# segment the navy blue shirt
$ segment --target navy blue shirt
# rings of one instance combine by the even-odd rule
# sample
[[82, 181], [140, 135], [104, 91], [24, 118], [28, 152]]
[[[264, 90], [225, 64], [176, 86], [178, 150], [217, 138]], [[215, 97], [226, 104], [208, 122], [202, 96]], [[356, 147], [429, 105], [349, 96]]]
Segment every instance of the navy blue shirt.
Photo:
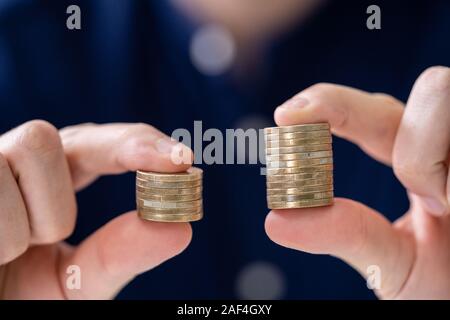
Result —
[[[176, 128], [193, 129], [193, 120], [203, 120], [203, 128], [234, 128], [243, 123], [271, 123], [274, 107], [308, 86], [318, 82], [334, 82], [370, 91], [385, 92], [405, 101], [415, 79], [427, 66], [450, 65], [450, 1], [377, 1], [382, 10], [382, 30], [371, 31], [366, 28], [366, 8], [370, 3], [363, 1], [331, 1], [308, 21], [272, 43], [257, 73], [246, 75], [246, 81], [237, 82], [227, 74], [213, 77], [202, 74], [192, 65], [189, 54], [189, 44], [195, 26], [165, 1], [140, 1], [106, 0], [72, 1], [2, 0], [0, 4], [0, 133], [31, 119], [45, 119], [60, 127], [85, 122], [147, 122], [169, 134]], [[258, 165], [205, 165], [204, 197], [205, 219], [193, 225], [194, 235], [192, 243], [184, 253], [152, 271], [140, 276], [120, 293], [119, 298], [185, 299], [206, 298], [242, 298], [241, 287], [249, 282], [271, 283], [279, 288], [275, 298], [374, 298], [361, 277], [342, 262], [328, 256], [315, 256], [279, 247], [268, 239], [264, 231], [264, 219], [268, 211], [265, 200], [265, 182]], [[336, 195], [356, 199], [384, 213], [392, 221], [408, 210], [406, 193], [390, 169], [371, 159], [355, 146], [340, 139], [334, 139]], [[79, 214], [76, 231], [69, 241], [77, 243], [112, 218], [134, 207], [134, 177], [132, 173], [121, 176], [104, 177], [78, 194]], [[76, 3], [82, 8], [82, 31], [69, 31], [66, 27], [66, 7]], [[265, 273], [252, 272], [258, 265], [267, 267]]]

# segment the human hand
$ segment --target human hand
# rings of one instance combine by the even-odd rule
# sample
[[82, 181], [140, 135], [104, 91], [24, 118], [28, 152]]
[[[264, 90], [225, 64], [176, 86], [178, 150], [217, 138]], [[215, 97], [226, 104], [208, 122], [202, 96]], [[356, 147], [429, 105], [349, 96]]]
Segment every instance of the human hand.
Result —
[[[139, 170], [170, 172], [185, 171], [191, 164], [174, 164], [171, 158], [171, 149], [182, 147], [154, 128], [144, 124], [113, 124], [103, 125], [85, 124], [66, 128], [60, 131], [44, 121], [35, 120], [24, 124], [0, 136], [0, 298], [9, 299], [105, 299], [114, 297], [135, 276], [152, 268], [183, 251], [189, 243], [192, 235], [191, 226], [187, 223], [168, 224], [145, 221], [138, 218], [135, 211], [123, 214], [105, 225], [89, 237], [77, 247], [73, 247], [62, 241], [72, 233], [76, 218], [76, 207], [75, 192], [87, 186], [100, 175], [121, 173]], [[66, 287], [67, 269], [71, 265], [77, 265], [81, 271], [81, 290], [70, 290]]]
[[417, 80], [405, 109], [401, 102], [385, 94], [371, 94], [346, 87], [329, 84], [320, 84], [310, 87], [282, 105], [275, 112], [275, 120], [279, 126], [319, 122], [329, 122], [334, 134], [356, 144], [372, 157], [392, 167], [396, 175], [408, 191], [412, 207], [403, 216], [392, 224], [380, 214], [360, 203], [347, 199], [337, 198], [331, 207], [283, 210], [273, 210], [266, 218], [266, 232], [273, 241], [286, 247], [317, 254], [328, 254], [339, 257], [364, 275], [370, 265], [379, 266], [381, 273], [381, 288], [375, 292], [382, 299], [450, 299], [450, 176], [449, 171], [450, 149], [450, 68], [434, 67], [425, 71]]

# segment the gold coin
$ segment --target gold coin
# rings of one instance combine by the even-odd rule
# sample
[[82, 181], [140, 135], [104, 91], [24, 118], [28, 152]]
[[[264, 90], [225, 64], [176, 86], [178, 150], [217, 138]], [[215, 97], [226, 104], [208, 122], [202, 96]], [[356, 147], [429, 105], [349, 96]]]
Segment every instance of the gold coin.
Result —
[[323, 171], [312, 173], [289, 174], [283, 175], [267, 175], [266, 178], [267, 182], [278, 182], [299, 181], [309, 179], [320, 179], [324, 178], [333, 177], [333, 172], [334, 171], [331, 170], [327, 171]]
[[321, 137], [313, 139], [296, 139], [278, 140], [266, 141], [266, 147], [268, 148], [289, 147], [307, 145], [325, 144], [329, 144], [332, 143], [332, 137], [330, 136], [328, 137]]
[[318, 158], [331, 157], [332, 155], [332, 151], [316, 151], [318, 152], [297, 153], [288, 154], [270, 155], [266, 155], [266, 161], [279, 161], [279, 160], [283, 161], [292, 160], [311, 159]]
[[158, 222], [192, 222], [200, 220], [203, 218], [203, 212], [201, 212], [193, 214], [174, 215], [168, 214], [149, 214], [138, 211], [138, 214], [141, 219]]
[[324, 130], [329, 130], [330, 128], [329, 124], [327, 123], [317, 123], [313, 124], [306, 124], [287, 126], [273, 127], [265, 128], [264, 131], [267, 134], [278, 134], [282, 133], [301, 132], [306, 132]]
[[137, 177], [143, 180], [149, 181], [168, 182], [172, 182], [193, 181], [202, 179], [203, 172], [200, 168], [192, 167], [185, 172], [175, 173], [161, 173], [151, 172], [137, 171]]
[[272, 189], [294, 188], [301, 187], [312, 186], [316, 186], [332, 184], [333, 182], [333, 177], [328, 177], [326, 178], [319, 179], [299, 180], [295, 181], [277, 182], [266, 182], [267, 188]]
[[333, 191], [333, 188], [334, 189], [332, 184], [327, 184], [329, 185], [323, 185], [305, 186], [301, 187], [281, 188], [268, 188], [267, 191], [267, 195], [288, 195], [292, 194], [294, 195], [298, 195], [317, 192], [322, 192]]
[[332, 192], [334, 191], [328, 191], [326, 192], [316, 193], [312, 193], [300, 195], [279, 195], [267, 196], [267, 201], [272, 202], [292, 202], [311, 199], [324, 199], [333, 198], [334, 193]]
[[267, 176], [272, 175], [281, 175], [290, 174], [309, 173], [313, 173], [327, 171], [333, 170], [333, 164], [327, 164], [325, 165], [320, 165], [305, 167], [280, 168], [266, 168], [266, 172]]
[[327, 137], [331, 136], [331, 132], [328, 130], [322, 130], [322, 131], [300, 132], [285, 133], [275, 134], [266, 134], [265, 136], [265, 140], [268, 141], [276, 140], [297, 139], [308, 139], [322, 137]]
[[194, 214], [199, 212], [203, 210], [203, 207], [201, 206], [194, 208], [153, 208], [140, 206], [138, 203], [137, 207], [138, 211], [148, 214], [177, 214], [181, 215], [186, 214]]
[[167, 211], [167, 210], [164, 212], [152, 210], [147, 210], [140, 208], [138, 208], [138, 212], [143, 215], [149, 215], [147, 216], [154, 215], [159, 215], [164, 216], [162, 215], [173, 216], [182, 216], [193, 215], [201, 213], [203, 213], [203, 208], [201, 208], [196, 211], [182, 211], [174, 212], [172, 213]]
[[295, 167], [312, 166], [328, 164], [332, 164], [333, 162], [333, 158], [331, 157], [326, 157], [328, 158], [307, 159], [301, 160], [283, 161], [279, 161], [267, 162], [266, 164], [268, 168], [286, 168]]
[[180, 202], [169, 202], [165, 201], [165, 202], [155, 200], [143, 199], [137, 199], [138, 206], [142, 208], [151, 208], [168, 209], [189, 208], [197, 208], [201, 206], [202, 204], [202, 199]]
[[332, 146], [329, 142], [329, 144], [323, 144], [305, 145], [289, 147], [285, 147], [267, 148], [265, 150], [267, 155], [274, 155], [278, 154], [295, 153], [307, 152], [322, 151], [327, 151], [332, 150]]
[[170, 189], [166, 188], [146, 187], [136, 186], [136, 191], [143, 195], [156, 195], [160, 196], [173, 195], [186, 195], [202, 193], [203, 187], [201, 186], [186, 188], [182, 188]]
[[143, 200], [141, 199], [149, 200], [165, 202], [179, 202], [197, 200], [202, 198], [202, 194], [201, 193], [197, 193], [184, 195], [154, 195], [156, 194], [151, 195], [138, 192], [136, 192], [136, 196], [137, 198]]
[[271, 209], [279, 209], [300, 208], [305, 208], [323, 206], [327, 206], [333, 204], [333, 198], [328, 198], [328, 199], [306, 200], [287, 202], [272, 202], [268, 203], [268, 207]]
[[202, 180], [189, 181], [179, 182], [164, 182], [150, 181], [139, 179], [141, 178], [136, 178], [136, 185], [141, 187], [154, 188], [168, 189], [175, 188], [186, 188], [197, 187], [202, 185]]

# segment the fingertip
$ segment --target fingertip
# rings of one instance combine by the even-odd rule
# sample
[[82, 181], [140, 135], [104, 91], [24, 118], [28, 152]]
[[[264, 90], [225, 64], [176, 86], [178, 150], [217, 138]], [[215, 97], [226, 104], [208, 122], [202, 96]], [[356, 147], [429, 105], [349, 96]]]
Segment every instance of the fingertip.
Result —
[[[268, 236], [271, 240], [280, 245], [289, 248], [316, 253], [328, 253], [328, 242], [332, 243], [340, 238], [344, 238], [354, 220], [348, 211], [354, 210], [355, 203], [349, 199], [338, 199], [334, 200], [334, 204], [330, 206], [310, 208], [294, 209], [272, 210], [266, 218], [265, 225], [265, 229]], [[344, 220], [343, 216], [347, 213], [349, 220]]]
[[158, 159], [154, 159], [153, 163], [146, 168], [150, 168], [148, 169], [138, 169], [140, 170], [157, 172], [166, 173], [177, 173], [187, 171], [191, 166], [192, 168], [192, 161], [180, 162], [174, 162], [170, 155], [168, 156], [163, 156]]
[[165, 164], [160, 164], [167, 169], [167, 172], [181, 172], [185, 171], [191, 167], [194, 161], [194, 154], [192, 150], [188, 147], [181, 143], [176, 143], [171, 150], [171, 152], [163, 155], [165, 160]]
[[98, 239], [97, 250], [101, 256], [101, 260], [108, 269], [109, 275], [115, 275], [119, 274], [132, 275], [140, 274], [157, 266], [182, 252], [190, 243], [192, 236], [192, 230], [189, 223], [164, 223], [148, 221], [139, 218], [136, 211], [131, 211], [116, 218], [94, 234], [92, 239]]
[[450, 214], [449, 205], [448, 207], [447, 201], [446, 199], [442, 199], [431, 197], [421, 196], [419, 198], [425, 210], [432, 215], [438, 217], [442, 217], [447, 215]]
[[[297, 210], [271, 210], [267, 216], [265, 222], [265, 229], [266, 233], [270, 240], [280, 245], [285, 247], [292, 248], [296, 247], [295, 243], [298, 242], [294, 239], [291, 239], [290, 225], [292, 222], [292, 213], [297, 214], [302, 214]], [[297, 233], [301, 231], [299, 229]]]
[[185, 250], [189, 245], [192, 239], [192, 228], [190, 223], [173, 223], [159, 222], [147, 221], [140, 219], [142, 224], [144, 224], [148, 231], [158, 233], [161, 238], [161, 242], [165, 243], [167, 250], [166, 252], [169, 257], [175, 256], [179, 254]]
[[191, 167], [193, 162], [193, 152], [187, 147], [174, 147], [182, 151], [170, 151], [174, 149], [162, 151], [157, 149], [149, 143], [150, 144], [131, 145], [123, 152], [118, 155], [118, 161], [123, 170], [135, 171], [139, 170], [153, 172], [158, 172], [173, 173], [185, 171]]
[[282, 105], [276, 108], [274, 112], [274, 117], [275, 123], [279, 126], [285, 126], [302, 124], [322, 122], [329, 122], [326, 118], [323, 113], [319, 112], [318, 108], [312, 103], [307, 100], [309, 102], [301, 102], [301, 105], [299, 105], [299, 98], [293, 98]]
[[[280, 210], [274, 210], [270, 211], [265, 220], [265, 229], [268, 236], [272, 241], [282, 246], [289, 248], [299, 249], [299, 244], [305, 242], [301, 238], [305, 238], [306, 232], [305, 234], [303, 224], [308, 220], [307, 213], [308, 209], [284, 209]], [[315, 208], [311, 209], [316, 211], [319, 209]]]
[[142, 244], [147, 243], [147, 247], [151, 244], [150, 246], [161, 248], [162, 253], [166, 256], [165, 260], [179, 254], [185, 250], [192, 240], [192, 228], [190, 224], [186, 222], [180, 223], [171, 223], [151, 221], [139, 218], [135, 210], [128, 214], [136, 226], [136, 232], [142, 235], [143, 239]]
[[295, 124], [294, 120], [297, 121], [297, 115], [298, 111], [309, 103], [307, 100], [297, 95], [290, 99], [284, 102], [284, 103], [277, 107], [274, 113], [274, 117], [275, 123], [279, 126], [283, 126]]
[[279, 237], [280, 233], [283, 228], [282, 227], [282, 223], [280, 223], [280, 217], [278, 213], [273, 211], [270, 211], [266, 217], [265, 222], [265, 230], [267, 235], [272, 241], [276, 242]]
[[288, 124], [288, 114], [289, 112], [284, 107], [280, 106], [276, 108], [274, 112], [274, 119], [277, 126], [283, 126]]

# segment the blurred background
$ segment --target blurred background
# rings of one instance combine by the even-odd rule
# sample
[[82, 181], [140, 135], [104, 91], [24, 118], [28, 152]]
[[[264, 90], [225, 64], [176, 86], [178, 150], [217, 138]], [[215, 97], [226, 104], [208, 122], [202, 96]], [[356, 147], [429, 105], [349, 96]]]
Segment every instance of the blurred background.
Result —
[[[178, 127], [192, 130], [194, 120], [203, 120], [203, 128], [261, 128], [274, 125], [272, 116], [276, 106], [308, 86], [320, 82], [334, 82], [373, 92], [385, 92], [405, 101], [415, 79], [426, 67], [439, 64], [450, 65], [450, 1], [285, 0], [0, 0], [0, 133], [29, 120], [38, 118], [48, 120], [58, 127], [87, 122], [146, 122], [169, 134]], [[194, 235], [192, 243], [184, 253], [149, 272], [140, 276], [119, 294], [118, 299], [316, 299], [371, 299], [375, 296], [366, 286], [365, 280], [343, 263], [329, 256], [315, 256], [279, 247], [270, 241], [264, 231], [264, 220], [268, 211], [265, 200], [265, 177], [260, 175], [260, 165], [215, 165], [205, 168], [204, 195], [205, 219], [193, 225]], [[390, 169], [370, 159], [356, 147], [335, 137], [335, 195], [356, 199], [384, 213], [392, 221], [408, 209], [406, 194]], [[75, 244], [117, 215], [135, 207], [134, 174], [105, 177], [78, 194], [79, 216], [76, 231], [68, 241]], [[381, 9], [381, 30], [370, 30], [366, 27], [367, 7], [376, 3]], [[81, 30], [68, 30], [66, 8], [74, 3], [81, 8]]]

